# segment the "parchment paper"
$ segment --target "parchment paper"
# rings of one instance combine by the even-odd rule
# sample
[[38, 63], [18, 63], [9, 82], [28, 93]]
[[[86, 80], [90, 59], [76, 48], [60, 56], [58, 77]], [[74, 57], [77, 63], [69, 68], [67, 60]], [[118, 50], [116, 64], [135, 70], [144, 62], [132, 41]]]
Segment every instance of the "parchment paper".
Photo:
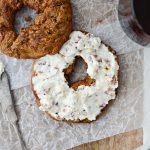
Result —
[[[120, 133], [141, 127], [142, 123], [143, 113], [143, 49], [138, 45], [130, 40], [122, 30], [120, 25], [117, 19], [117, 0], [72, 0], [73, 12], [74, 16], [73, 23], [75, 30], [80, 30], [90, 32], [97, 36], [100, 36], [103, 42], [109, 45], [116, 50], [119, 56], [120, 66], [120, 76], [118, 95], [116, 99], [110, 103], [108, 108], [103, 113], [99, 120], [90, 124], [70, 124], [58, 122], [53, 120], [49, 118], [41, 112], [39, 110], [35, 102], [30, 86], [30, 80], [31, 68], [32, 60], [17, 60], [0, 54], [0, 59], [2, 58], [4, 63], [6, 64], [6, 70], [8, 71], [11, 81], [11, 87], [14, 91], [15, 108], [16, 108], [19, 121], [20, 130], [27, 148], [27, 149], [38, 150], [60, 150], [70, 148], [77, 145], [81, 144], [85, 142], [93, 141], [97, 140]], [[0, 124], [2, 124], [1, 120]]]
[[32, 94], [30, 87], [25, 87], [15, 91], [14, 95], [16, 102], [16, 108], [19, 119], [19, 125], [27, 147], [27, 149], [38, 150], [61, 150], [69, 148], [86, 142], [98, 140], [106, 137], [127, 131], [141, 127], [142, 120], [143, 114], [143, 55], [142, 51], [136, 51], [138, 52], [133, 52], [129, 54], [120, 55], [119, 59], [120, 61], [120, 86], [118, 91], [118, 95], [116, 100], [112, 101], [109, 106], [104, 112], [101, 116], [99, 120], [90, 124], [69, 124], [55, 121], [51, 119], [44, 114], [40, 111], [35, 103], [34, 97]]

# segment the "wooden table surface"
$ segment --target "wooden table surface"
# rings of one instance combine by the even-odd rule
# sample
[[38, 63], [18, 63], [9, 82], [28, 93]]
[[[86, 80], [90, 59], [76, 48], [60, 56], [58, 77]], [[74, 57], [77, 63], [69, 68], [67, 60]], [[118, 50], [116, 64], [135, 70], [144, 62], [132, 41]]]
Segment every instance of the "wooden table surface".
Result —
[[143, 129], [141, 129], [143, 128], [139, 129], [124, 133], [113, 136], [99, 141], [89, 143], [81, 145], [77, 147], [70, 149], [71, 150], [132, 150], [142, 145], [143, 143]]

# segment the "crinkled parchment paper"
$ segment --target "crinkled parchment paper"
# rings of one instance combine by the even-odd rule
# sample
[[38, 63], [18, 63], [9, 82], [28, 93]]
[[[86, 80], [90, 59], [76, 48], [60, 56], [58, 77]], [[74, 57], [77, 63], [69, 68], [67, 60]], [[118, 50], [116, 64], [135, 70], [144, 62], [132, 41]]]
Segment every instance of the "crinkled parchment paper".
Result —
[[[120, 68], [120, 72], [119, 77], [120, 77], [118, 93], [116, 100], [112, 101], [101, 116], [97, 121], [90, 124], [69, 124], [55, 121], [49, 118], [40, 111], [35, 103], [34, 97], [31, 90], [30, 83], [31, 68], [32, 60], [19, 60], [5, 56], [1, 53], [0, 57], [6, 65], [6, 70], [8, 71], [11, 81], [11, 88], [16, 90], [13, 91], [14, 94], [15, 106], [19, 120], [19, 125], [22, 136], [27, 149], [38, 150], [60, 150], [69, 148], [86, 142], [98, 140], [103, 138], [127, 131], [141, 127], [142, 123], [143, 113], [143, 48], [131, 41], [122, 30], [120, 25], [117, 19], [117, 0], [72, 0], [73, 12], [74, 17], [73, 22], [75, 30], [80, 30], [90, 32], [97, 36], [101, 37], [102, 41], [110, 46], [116, 50], [119, 56]], [[1, 118], [0, 123], [0, 130], [2, 130], [4, 122]], [[7, 132], [11, 132], [11, 129], [6, 128], [5, 131], [6, 137]]]

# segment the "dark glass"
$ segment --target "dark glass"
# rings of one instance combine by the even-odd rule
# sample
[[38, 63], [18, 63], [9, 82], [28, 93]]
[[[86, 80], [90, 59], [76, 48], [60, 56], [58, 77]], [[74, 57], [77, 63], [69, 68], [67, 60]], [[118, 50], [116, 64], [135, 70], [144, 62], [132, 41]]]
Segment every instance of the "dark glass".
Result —
[[123, 29], [128, 36], [129, 37], [134, 41], [143, 46], [150, 46], [150, 0], [119, 0], [118, 11], [118, 17], [121, 25]]
[[148, 34], [150, 35], [150, 0], [133, 0], [133, 10], [136, 18], [138, 22], [141, 26], [144, 31]]

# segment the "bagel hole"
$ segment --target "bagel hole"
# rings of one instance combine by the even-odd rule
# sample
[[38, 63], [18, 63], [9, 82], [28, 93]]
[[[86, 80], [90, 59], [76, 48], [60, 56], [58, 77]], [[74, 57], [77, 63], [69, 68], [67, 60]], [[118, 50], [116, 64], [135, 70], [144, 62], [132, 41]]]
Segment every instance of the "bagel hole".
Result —
[[79, 56], [76, 56], [74, 60], [73, 64], [71, 64], [68, 68], [64, 69], [64, 72], [66, 80], [68, 83], [69, 87], [75, 89], [73, 90], [77, 90], [79, 86], [83, 85], [88, 86], [93, 85], [95, 82], [95, 80], [91, 79], [89, 75], [87, 73], [87, 65], [83, 58]]
[[20, 31], [20, 30], [29, 26], [33, 24], [34, 24], [35, 17], [39, 16], [38, 15], [37, 12], [33, 9], [27, 6], [25, 6], [23, 7], [17, 11], [16, 11], [15, 15], [14, 24], [14, 30], [18, 35]]

